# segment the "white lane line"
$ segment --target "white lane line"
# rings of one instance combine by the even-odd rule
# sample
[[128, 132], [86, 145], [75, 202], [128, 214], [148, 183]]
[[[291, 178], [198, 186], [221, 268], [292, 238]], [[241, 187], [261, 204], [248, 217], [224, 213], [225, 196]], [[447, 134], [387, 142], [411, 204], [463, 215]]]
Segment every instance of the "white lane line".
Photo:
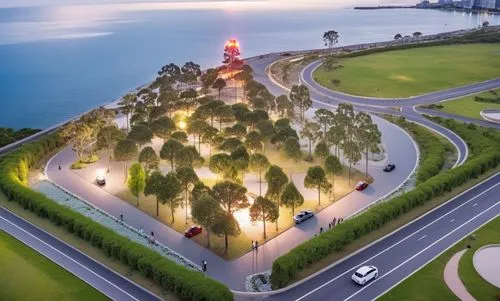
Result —
[[477, 202], [473, 204], [473, 207], [477, 206], [479, 204]]
[[493, 208], [499, 204], [500, 204], [500, 201], [499, 201], [465, 222], [460, 226], [456, 228], [431, 244], [403, 262], [392, 269], [386, 273], [362, 288], [350, 296], [343, 300], [346, 301], [350, 299], [366, 289], [381, 279], [390, 274], [411, 260], [418, 256], [424, 252], [444, 239], [460, 229], [466, 225], [482, 215]]
[[450, 223], [454, 222], [455, 220], [456, 219], [452, 219], [451, 221], [450, 219]]
[[[111, 282], [101, 276], [74, 259], [57, 249], [45, 242], [40, 239], [29, 232], [20, 227], [2, 216], [0, 216], [0, 218], [23, 232], [38, 241], [47, 246], [51, 249], [62, 255], [64, 257], [75, 263], [91, 273], [117, 289], [127, 295], [134, 300], [141, 301], [130, 294]], [[63, 265], [56, 263], [60, 266], [62, 266]], [[45, 257], [49, 258], [48, 256], [44, 255]], [[70, 271], [73, 275], [74, 273]], [[79, 278], [83, 280], [83, 279], [79, 277]]]
[[368, 262], [395, 247], [416, 234], [432, 225], [457, 210], [484, 194], [491, 190], [500, 185], [500, 182], [499, 182], [475, 196], [467, 201], [446, 213], [437, 219], [433, 221], [421, 228], [389, 247], [378, 253], [366, 260], [359, 264], [352, 267], [341, 274], [335, 277], [321, 285], [295, 300], [295, 301], [299, 301], [303, 299], [326, 286], [336, 280], [358, 267]]
[[428, 236], [426, 235], [424, 235], [417, 240], [420, 241], [426, 237]]

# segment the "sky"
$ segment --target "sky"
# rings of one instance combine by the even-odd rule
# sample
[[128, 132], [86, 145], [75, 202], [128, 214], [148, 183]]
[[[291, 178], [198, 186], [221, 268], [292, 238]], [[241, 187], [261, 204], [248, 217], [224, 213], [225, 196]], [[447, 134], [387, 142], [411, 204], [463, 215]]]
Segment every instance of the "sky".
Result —
[[[0, 0], [0, 8], [13, 7], [34, 6], [57, 5], [71, 5], [94, 4], [104, 4], [127, 3], [139, 3], [162, 2], [208, 2], [212, 0], [130, 0]], [[333, 6], [371, 5], [403, 4], [413, 4], [419, 0], [259, 0], [261, 1], [275, 4], [295, 2], [300, 5], [329, 4]], [[236, 2], [244, 2], [249, 0], [230, 0]], [[226, 0], [215, 0], [218, 2], [229, 2]]]

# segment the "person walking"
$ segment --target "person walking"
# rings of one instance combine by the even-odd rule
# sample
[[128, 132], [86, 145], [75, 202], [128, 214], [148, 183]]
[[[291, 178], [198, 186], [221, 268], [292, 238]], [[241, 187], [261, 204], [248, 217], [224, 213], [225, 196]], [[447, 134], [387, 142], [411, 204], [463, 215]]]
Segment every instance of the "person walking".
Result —
[[333, 222], [332, 223], [334, 227], [336, 223], [336, 218], [334, 217], [333, 220]]
[[321, 227], [320, 230], [320, 235], [323, 231], [323, 227]]
[[206, 260], [202, 260], [202, 268], [203, 272], [206, 272], [207, 270], [207, 262]]
[[255, 241], [255, 250], [258, 251], [258, 241]]
[[59, 164], [58, 169], [61, 170], [61, 164]]
[[123, 214], [120, 214], [120, 219], [122, 223], [123, 221]]
[[253, 239], [251, 243], [252, 245], [252, 252], [255, 248], [255, 245]]

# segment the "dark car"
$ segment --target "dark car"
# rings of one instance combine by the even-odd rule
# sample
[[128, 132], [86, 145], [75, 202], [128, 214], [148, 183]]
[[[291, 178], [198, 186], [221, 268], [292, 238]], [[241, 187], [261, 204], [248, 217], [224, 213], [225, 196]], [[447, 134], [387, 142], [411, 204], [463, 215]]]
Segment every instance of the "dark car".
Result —
[[201, 233], [202, 231], [202, 227], [200, 226], [194, 225], [185, 231], [185, 236], [189, 238], [190, 238], [196, 235]]
[[367, 188], [369, 184], [367, 182], [363, 181], [359, 181], [356, 185], [355, 188], [356, 190], [361, 191], [362, 191]]
[[386, 172], [390, 172], [394, 170], [395, 168], [395, 164], [389, 164], [385, 166], [383, 170]]

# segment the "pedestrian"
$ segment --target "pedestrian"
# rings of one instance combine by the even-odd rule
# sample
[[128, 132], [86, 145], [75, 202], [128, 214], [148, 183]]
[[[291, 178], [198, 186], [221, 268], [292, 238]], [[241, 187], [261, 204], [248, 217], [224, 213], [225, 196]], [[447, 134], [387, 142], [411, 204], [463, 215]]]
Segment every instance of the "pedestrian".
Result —
[[203, 272], [206, 272], [207, 270], [207, 261], [203, 260], [202, 261], [202, 268]]
[[328, 224], [329, 228], [330, 230], [331, 228], [331, 223]]
[[335, 225], [336, 223], [336, 219], [334, 216], [332, 224]]
[[58, 169], [61, 170], [61, 165], [59, 163]]
[[151, 231], [151, 237], [155, 238], [154, 237], [154, 233], [155, 232]]
[[321, 227], [320, 230], [320, 235], [323, 231], [323, 227]]
[[123, 214], [120, 214], [120, 219], [122, 223], [123, 221]]
[[255, 249], [255, 245], [253, 239], [251, 243], [252, 245], [252, 250], [254, 250]]
[[257, 252], [258, 250], [258, 241], [255, 241], [255, 248]]

